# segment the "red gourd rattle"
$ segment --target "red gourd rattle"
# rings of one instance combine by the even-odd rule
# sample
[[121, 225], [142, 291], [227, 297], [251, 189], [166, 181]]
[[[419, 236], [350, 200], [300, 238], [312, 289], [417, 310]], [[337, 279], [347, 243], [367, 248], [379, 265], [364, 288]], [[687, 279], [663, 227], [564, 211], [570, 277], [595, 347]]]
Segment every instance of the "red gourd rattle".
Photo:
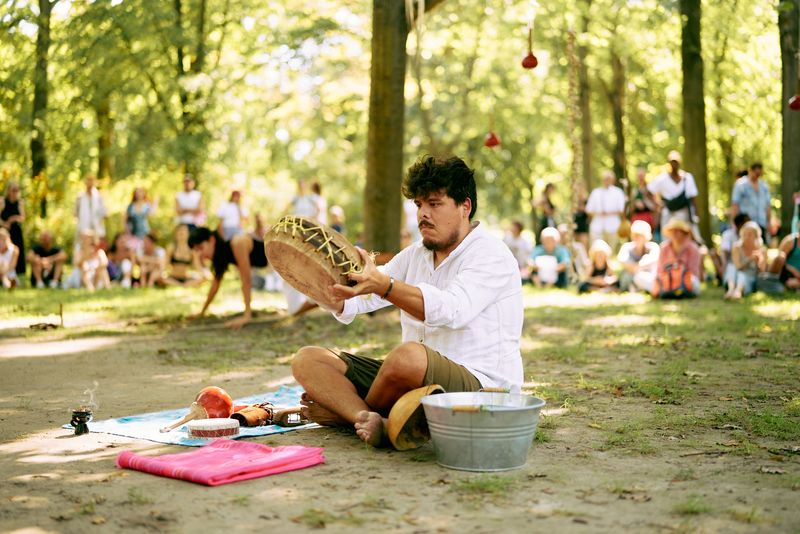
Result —
[[168, 432], [191, 420], [198, 419], [229, 418], [233, 411], [233, 401], [229, 394], [221, 388], [214, 386], [209, 386], [202, 389], [198, 394], [195, 400], [191, 405], [189, 414], [178, 421], [159, 430], [162, 432]]

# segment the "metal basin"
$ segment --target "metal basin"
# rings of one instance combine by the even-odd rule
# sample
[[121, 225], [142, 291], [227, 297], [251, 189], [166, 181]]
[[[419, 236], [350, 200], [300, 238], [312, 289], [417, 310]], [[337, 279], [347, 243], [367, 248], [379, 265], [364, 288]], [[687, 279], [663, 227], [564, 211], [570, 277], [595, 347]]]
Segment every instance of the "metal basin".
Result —
[[544, 400], [533, 396], [507, 393], [483, 392], [461, 392], [426, 396], [421, 399], [436, 454], [437, 462], [444, 467], [470, 471], [502, 471], [516, 469], [525, 465], [538, 423], [540, 411], [545, 404]]

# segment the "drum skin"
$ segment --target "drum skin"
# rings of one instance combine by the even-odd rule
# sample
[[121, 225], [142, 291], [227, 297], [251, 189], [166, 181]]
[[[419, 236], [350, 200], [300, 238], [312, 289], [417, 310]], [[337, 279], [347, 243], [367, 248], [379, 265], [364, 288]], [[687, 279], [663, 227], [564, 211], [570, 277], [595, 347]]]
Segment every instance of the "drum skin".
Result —
[[305, 295], [321, 305], [330, 307], [336, 304], [330, 294], [329, 287], [334, 284], [353, 285], [348, 279], [348, 274], [361, 272], [363, 268], [363, 261], [357, 249], [349, 243], [345, 237], [331, 228], [312, 219], [296, 216], [286, 216], [279, 220], [264, 237], [265, 251], [270, 264], [286, 282]]
[[233, 412], [233, 402], [229, 394], [224, 390], [216, 386], [209, 386], [202, 389], [198, 394], [195, 400], [205, 411], [208, 418], [228, 418]]

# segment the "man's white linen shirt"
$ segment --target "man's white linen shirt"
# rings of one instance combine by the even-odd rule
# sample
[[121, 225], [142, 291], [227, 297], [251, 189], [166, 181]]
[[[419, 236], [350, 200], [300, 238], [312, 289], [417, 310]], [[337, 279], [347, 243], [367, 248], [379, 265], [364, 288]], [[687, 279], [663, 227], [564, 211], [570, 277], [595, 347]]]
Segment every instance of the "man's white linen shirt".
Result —
[[[404, 342], [420, 342], [468, 369], [480, 382], [483, 387], [500, 387], [518, 391], [523, 381], [523, 369], [520, 351], [520, 340], [523, 321], [523, 298], [517, 262], [506, 245], [500, 240], [492, 236], [477, 223], [473, 223], [473, 229], [435, 270], [433, 252], [425, 248], [420, 240], [403, 250], [381, 269], [386, 274], [420, 289], [424, 300], [425, 322], [420, 321], [401, 309], [402, 338]], [[358, 313], [366, 313], [392, 304], [374, 294], [345, 300], [343, 312], [335, 316], [343, 323], [350, 324]]]
[[618, 214], [625, 212], [625, 205], [626, 201], [625, 194], [619, 187], [613, 185], [607, 188], [605, 187], [598, 187], [592, 191], [587, 201], [586, 208], [586, 212], [597, 214], [592, 216], [590, 226], [590, 234], [614, 233], [618, 231], [622, 217]]

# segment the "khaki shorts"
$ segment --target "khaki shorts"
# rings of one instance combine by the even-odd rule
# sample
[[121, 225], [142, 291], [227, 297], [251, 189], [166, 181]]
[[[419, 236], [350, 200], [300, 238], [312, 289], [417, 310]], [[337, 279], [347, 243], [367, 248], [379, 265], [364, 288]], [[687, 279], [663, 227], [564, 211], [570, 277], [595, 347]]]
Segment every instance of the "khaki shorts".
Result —
[[[478, 391], [482, 387], [478, 379], [464, 367], [456, 363], [424, 344], [427, 355], [427, 369], [422, 385], [438, 384], [448, 392]], [[346, 378], [354, 384], [360, 397], [365, 398], [381, 366], [384, 361], [369, 357], [354, 355], [343, 351], [338, 353], [331, 351], [347, 364]]]

